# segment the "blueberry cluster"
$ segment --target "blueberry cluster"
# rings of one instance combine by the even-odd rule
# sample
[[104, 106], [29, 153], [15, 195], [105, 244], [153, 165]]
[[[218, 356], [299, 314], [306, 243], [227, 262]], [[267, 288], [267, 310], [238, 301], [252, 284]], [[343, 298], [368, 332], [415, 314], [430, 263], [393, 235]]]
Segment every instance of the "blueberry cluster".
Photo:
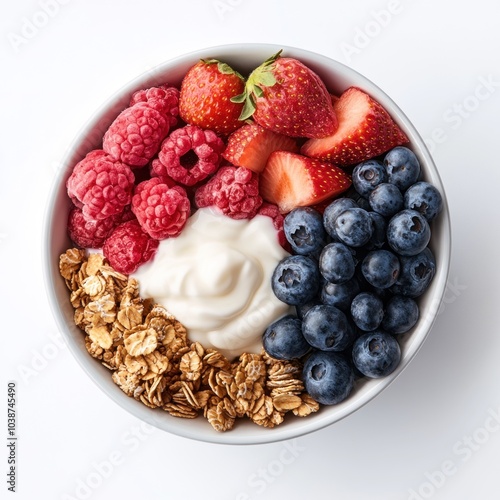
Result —
[[272, 279], [272, 290], [280, 300], [295, 307], [296, 314], [283, 317], [268, 327], [263, 337], [263, 347], [269, 355], [279, 359], [304, 359], [303, 378], [306, 391], [321, 404], [337, 404], [350, 394], [356, 376], [375, 378], [386, 376], [398, 366], [402, 353], [396, 336], [409, 332], [419, 319], [418, 297], [424, 293], [434, 276], [436, 265], [433, 253], [428, 246], [431, 235], [430, 223], [442, 209], [442, 196], [433, 185], [421, 179], [420, 165], [414, 153], [406, 147], [395, 147], [381, 159], [368, 160], [356, 166], [352, 173], [353, 189], [327, 206], [323, 214], [310, 207], [296, 208], [287, 215], [284, 222], [284, 231], [292, 250], [292, 255], [282, 260], [275, 269]]

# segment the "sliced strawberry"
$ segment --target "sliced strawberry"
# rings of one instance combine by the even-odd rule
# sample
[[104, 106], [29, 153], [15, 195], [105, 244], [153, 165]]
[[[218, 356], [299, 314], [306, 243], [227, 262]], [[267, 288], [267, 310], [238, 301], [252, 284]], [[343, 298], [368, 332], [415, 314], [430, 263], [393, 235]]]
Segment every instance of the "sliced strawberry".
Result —
[[258, 173], [262, 171], [266, 165], [269, 156], [273, 151], [280, 150], [298, 152], [298, 146], [295, 140], [289, 137], [268, 130], [255, 123], [247, 123], [230, 135], [227, 142], [227, 146], [222, 156], [234, 165], [247, 168]]
[[302, 155], [284, 151], [276, 151], [270, 154], [266, 167], [260, 175], [260, 192], [264, 200], [278, 205], [280, 212], [284, 214], [299, 206], [309, 206], [318, 204], [324, 200], [340, 194], [349, 188], [351, 184], [351, 179], [343, 170], [330, 163], [306, 157]]
[[339, 100], [335, 102], [334, 107], [339, 125], [337, 131], [328, 137], [317, 139], [311, 139], [304, 143], [301, 149], [301, 153], [307, 156], [330, 161], [336, 165], [347, 166], [356, 164], [379, 155], [394, 147], [408, 142], [408, 138], [383, 107], [376, 101], [363, 91], [356, 87], [350, 87], [341, 95]]

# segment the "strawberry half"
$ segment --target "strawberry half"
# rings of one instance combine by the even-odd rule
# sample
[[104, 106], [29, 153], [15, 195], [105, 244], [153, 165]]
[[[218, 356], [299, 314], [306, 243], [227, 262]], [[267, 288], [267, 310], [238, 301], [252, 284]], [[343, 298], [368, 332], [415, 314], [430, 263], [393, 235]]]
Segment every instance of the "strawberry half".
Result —
[[299, 154], [283, 151], [276, 151], [270, 154], [266, 167], [260, 175], [260, 190], [262, 198], [267, 201], [278, 205], [280, 212], [286, 214], [296, 207], [316, 205], [324, 200], [338, 195], [347, 190], [351, 184], [351, 179], [343, 170], [330, 163], [306, 157]]
[[298, 152], [298, 146], [295, 140], [289, 137], [268, 130], [255, 123], [247, 123], [229, 135], [223, 157], [234, 165], [247, 168], [258, 173], [264, 169], [269, 156], [273, 151], [282, 150], [294, 152]]
[[181, 84], [179, 100], [179, 115], [186, 123], [208, 129], [222, 135], [228, 135], [244, 123], [238, 120], [243, 108], [242, 104], [231, 102], [231, 98], [244, 91], [244, 78], [228, 65], [215, 59], [200, 61], [188, 70]]
[[320, 138], [331, 134], [337, 129], [337, 121], [330, 96], [324, 84], [319, 76], [297, 59], [280, 57], [280, 50], [249, 74], [243, 93], [233, 98], [232, 102], [245, 104], [239, 120], [244, 120], [251, 117], [262, 126], [278, 133], [293, 137]]
[[301, 153], [307, 156], [330, 161], [341, 166], [347, 166], [356, 164], [379, 155], [394, 147], [408, 142], [407, 136], [394, 121], [383, 107], [376, 101], [362, 90], [356, 87], [349, 87], [335, 103], [334, 107], [338, 121], [338, 128], [335, 133], [327, 137], [319, 139], [311, 139], [304, 143], [301, 149]]

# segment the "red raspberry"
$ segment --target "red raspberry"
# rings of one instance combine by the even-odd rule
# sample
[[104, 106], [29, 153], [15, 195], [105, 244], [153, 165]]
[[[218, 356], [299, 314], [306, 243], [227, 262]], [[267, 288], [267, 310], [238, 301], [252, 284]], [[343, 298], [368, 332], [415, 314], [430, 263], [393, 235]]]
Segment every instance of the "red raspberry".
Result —
[[152, 160], [150, 167], [150, 177], [158, 177], [166, 184], [170, 187], [177, 185], [177, 183], [168, 175], [164, 166], [158, 158]]
[[167, 175], [180, 184], [191, 186], [197, 183], [216, 171], [220, 164], [225, 146], [224, 142], [212, 130], [204, 130], [196, 126], [188, 125], [172, 132], [162, 144], [158, 157], [160, 161], [153, 165], [154, 173], [160, 177]]
[[126, 205], [130, 203], [135, 179], [130, 167], [114, 159], [102, 150], [93, 150], [82, 160], [76, 164], [67, 182], [67, 190], [69, 196], [77, 207], [81, 208], [85, 218], [89, 220], [101, 220], [121, 213]]
[[262, 215], [270, 217], [272, 219], [274, 228], [277, 230], [277, 235], [279, 243], [284, 249], [290, 252], [291, 248], [290, 245], [285, 236], [284, 229], [284, 216], [281, 214], [277, 205], [265, 202], [264, 202], [259, 209], [257, 213], [258, 215]]
[[113, 231], [106, 240], [103, 246], [103, 254], [108, 260], [111, 266], [117, 271], [126, 274], [130, 274], [136, 271], [138, 267], [152, 259], [159, 245], [159, 241], [150, 237], [148, 234], [143, 231], [138, 221], [134, 219], [120, 224]]
[[259, 194], [258, 175], [250, 170], [243, 167], [225, 166], [219, 169], [215, 176], [204, 185], [197, 189], [195, 196], [195, 203], [200, 208], [210, 206], [216, 206], [226, 215], [234, 219], [252, 219], [256, 214], [263, 201]]
[[157, 87], [153, 87], [146, 89], [139, 90], [133, 94], [130, 103], [130, 107], [140, 102], [144, 102], [148, 104], [148, 106], [160, 112], [166, 118], [169, 123], [169, 127], [172, 128], [176, 126], [178, 121], [179, 107], [179, 90], [172, 86], [165, 84]]
[[114, 121], [104, 135], [103, 142], [103, 149], [114, 158], [123, 162], [133, 168], [146, 165], [157, 153], [163, 140], [169, 132], [169, 122], [161, 113], [144, 102], [140, 102], [123, 110]]
[[132, 210], [136, 216], [141, 226], [151, 237], [159, 240], [176, 236], [180, 233], [186, 222], [190, 214], [190, 203], [185, 190], [179, 186], [170, 187], [166, 184], [158, 177], [155, 177], [142, 182], [137, 186], [132, 199]]

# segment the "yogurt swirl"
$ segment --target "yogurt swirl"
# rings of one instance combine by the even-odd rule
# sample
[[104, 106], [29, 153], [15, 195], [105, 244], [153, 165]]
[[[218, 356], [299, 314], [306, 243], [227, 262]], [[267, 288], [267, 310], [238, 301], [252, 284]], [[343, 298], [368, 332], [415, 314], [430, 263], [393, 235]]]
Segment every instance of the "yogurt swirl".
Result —
[[211, 347], [218, 350], [231, 359], [244, 352], [257, 353], [261, 351], [262, 345], [261, 337], [267, 326], [289, 312], [289, 306], [276, 298], [271, 287], [271, 278], [276, 265], [288, 254], [279, 244], [272, 221], [269, 217], [258, 215], [249, 220], [234, 220], [209, 208], [198, 210], [188, 221], [179, 237], [162, 240], [153, 260], [139, 268], [134, 277], [139, 281], [142, 298], [151, 297], [170, 311], [187, 329], [190, 340], [199, 342], [205, 347]]

